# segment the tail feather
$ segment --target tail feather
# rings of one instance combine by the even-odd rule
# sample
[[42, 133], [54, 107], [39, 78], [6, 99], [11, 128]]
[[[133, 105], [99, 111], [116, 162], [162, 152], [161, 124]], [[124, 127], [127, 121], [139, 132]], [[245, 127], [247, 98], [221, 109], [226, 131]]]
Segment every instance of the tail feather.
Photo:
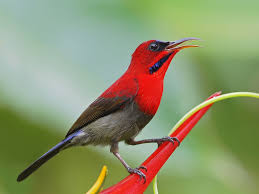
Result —
[[82, 132], [80, 131], [74, 133], [69, 136], [52, 148], [38, 159], [27, 168], [18, 176], [17, 181], [19, 182], [24, 180], [25, 179], [40, 167], [46, 162], [53, 157], [58, 154], [60, 150], [61, 150], [70, 143], [72, 139], [80, 133]]

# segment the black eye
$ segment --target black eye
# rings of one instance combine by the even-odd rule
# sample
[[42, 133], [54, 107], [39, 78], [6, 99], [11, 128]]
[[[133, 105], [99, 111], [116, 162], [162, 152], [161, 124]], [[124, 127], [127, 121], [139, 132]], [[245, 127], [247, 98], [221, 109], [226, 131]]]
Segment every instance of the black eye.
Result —
[[154, 51], [158, 51], [159, 49], [159, 44], [156, 42], [154, 42], [149, 45], [149, 50]]

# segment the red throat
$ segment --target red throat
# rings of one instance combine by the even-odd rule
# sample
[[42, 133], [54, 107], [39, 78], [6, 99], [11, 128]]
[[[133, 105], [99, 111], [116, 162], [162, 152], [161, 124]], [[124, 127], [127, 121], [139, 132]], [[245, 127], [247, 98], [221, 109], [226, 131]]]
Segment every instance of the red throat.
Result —
[[[130, 74], [135, 74], [134, 76], [136, 77], [139, 86], [138, 93], [135, 100], [139, 107], [141, 111], [142, 111], [147, 114], [154, 115], [155, 115], [159, 107], [161, 100], [163, 92], [163, 83], [166, 72], [172, 60], [176, 53], [172, 53], [170, 56], [160, 69], [156, 72], [152, 74], [151, 75], [147, 68], [145, 69], [141, 69], [141, 65], [134, 65], [136, 64], [131, 65], [127, 72]], [[153, 60], [155, 61], [149, 65], [151, 66], [156, 63], [159, 59], [157, 60]]]
[[161, 79], [157, 79], [156, 77], [152, 77], [152, 78], [145, 76], [143, 76], [138, 78], [139, 84], [139, 90], [135, 100], [139, 107], [141, 111], [142, 111], [147, 114], [154, 115], [155, 115], [159, 107], [163, 92], [163, 80]]

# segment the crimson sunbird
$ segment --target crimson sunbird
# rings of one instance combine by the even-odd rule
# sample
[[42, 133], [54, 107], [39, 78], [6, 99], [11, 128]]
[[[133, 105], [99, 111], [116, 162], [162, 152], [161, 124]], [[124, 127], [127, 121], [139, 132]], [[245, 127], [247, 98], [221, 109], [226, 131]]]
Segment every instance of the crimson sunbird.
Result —
[[121, 141], [125, 141], [126, 144], [135, 145], [145, 143], [158, 143], [159, 146], [162, 142], [168, 141], [172, 142], [177, 141], [179, 146], [178, 138], [172, 137], [167, 137], [141, 140], [136, 142], [135, 138], [144, 127], [149, 123], [156, 113], [160, 104], [161, 99], [163, 92], [163, 85], [164, 77], [171, 61], [177, 52], [185, 48], [194, 47], [198, 47], [195, 45], [179, 45], [182, 43], [191, 40], [199, 40], [196, 38], [185, 38], [175, 41], [167, 41], [149, 40], [139, 45], [132, 56], [131, 62], [126, 72], [93, 102], [80, 116], [72, 126], [63, 140], [55, 146], [33, 163], [18, 176], [17, 181], [21, 181], [25, 179], [42, 165], [62, 150], [75, 146], [96, 145], [110, 145], [110, 151], [117, 157], [129, 173], [139, 174], [140, 178], [146, 179], [145, 174], [139, 169], [147, 169], [142, 166], [135, 168], [131, 168], [120, 155], [118, 144]]

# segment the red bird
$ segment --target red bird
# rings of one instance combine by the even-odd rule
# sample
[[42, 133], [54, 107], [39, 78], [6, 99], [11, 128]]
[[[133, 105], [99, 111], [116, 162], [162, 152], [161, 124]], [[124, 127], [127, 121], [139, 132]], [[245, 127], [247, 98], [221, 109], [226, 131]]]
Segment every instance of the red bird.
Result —
[[145, 143], [158, 143], [158, 145], [165, 141], [170, 141], [173, 143], [179, 139], [168, 137], [152, 139], [147, 139], [139, 141], [134, 140], [139, 133], [150, 121], [156, 113], [160, 103], [163, 91], [163, 80], [170, 63], [176, 53], [185, 48], [194, 47], [197, 45], [177, 46], [186, 41], [199, 39], [195, 38], [185, 38], [180, 40], [169, 42], [151, 40], [140, 44], [133, 54], [130, 65], [126, 72], [85, 110], [69, 130], [64, 140], [59, 143], [33, 163], [18, 176], [17, 181], [22, 181], [60, 151], [73, 146], [94, 145], [110, 145], [110, 150], [122, 163], [129, 173], [135, 173], [145, 180], [145, 174], [138, 169], [147, 169], [142, 166], [138, 168], [131, 168], [123, 159], [119, 154], [118, 143], [124, 141], [130, 145], [135, 145]]

